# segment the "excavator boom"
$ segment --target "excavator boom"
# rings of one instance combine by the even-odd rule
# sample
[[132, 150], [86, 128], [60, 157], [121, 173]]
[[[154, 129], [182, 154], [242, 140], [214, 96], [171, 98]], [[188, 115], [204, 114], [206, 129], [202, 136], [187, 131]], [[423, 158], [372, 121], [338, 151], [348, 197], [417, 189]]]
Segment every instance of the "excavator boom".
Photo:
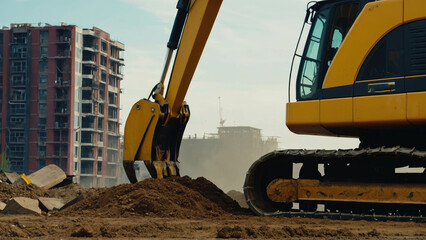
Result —
[[[179, 175], [178, 154], [180, 145], [185, 127], [190, 115], [189, 108], [184, 101], [185, 96], [220, 7], [222, 0], [179, 0], [177, 5], [178, 11], [168, 46], [169, 50], [164, 70], [160, 81], [154, 88], [152, 94], [154, 101], [147, 99], [142, 99], [133, 105], [126, 122], [124, 133], [124, 142], [123, 163], [127, 176], [132, 183], [137, 182], [134, 165], [134, 161], [144, 161], [150, 174], [154, 178], [162, 178], [166, 176]], [[167, 91], [164, 97], [164, 82], [173, 51], [178, 48], [168, 86]]]

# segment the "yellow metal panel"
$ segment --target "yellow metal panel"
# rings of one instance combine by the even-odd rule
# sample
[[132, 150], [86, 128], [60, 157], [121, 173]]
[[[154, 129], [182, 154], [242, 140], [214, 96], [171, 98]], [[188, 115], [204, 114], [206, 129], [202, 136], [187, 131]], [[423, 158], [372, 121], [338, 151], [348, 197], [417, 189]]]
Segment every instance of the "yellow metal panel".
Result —
[[426, 92], [419, 92], [415, 93], [407, 93], [407, 119], [410, 123], [417, 124], [422, 124], [426, 123]]
[[426, 10], [425, 12], [426, 6], [426, 1], [424, 0], [405, 0], [404, 5], [404, 23], [406, 23], [418, 20], [425, 19], [426, 17]]
[[145, 100], [141, 100], [134, 104], [126, 121], [124, 132], [124, 142], [123, 161], [146, 160], [151, 160], [151, 155], [152, 145], [155, 129], [157, 125], [159, 119], [160, 113], [159, 104]]
[[192, 0], [190, 9], [182, 36], [178, 52], [176, 57], [167, 92], [166, 99], [169, 102], [171, 111], [170, 112], [172, 117], [177, 116], [182, 105], [189, 86], [208, 37], [220, 7], [222, 0]]
[[392, 203], [399, 204], [426, 204], [426, 185], [414, 184], [389, 184], [340, 182], [321, 182], [317, 180], [299, 179], [295, 180], [291, 179], [278, 179], [271, 182], [267, 188], [267, 195], [272, 201], [279, 202], [290, 202], [300, 200], [309, 201], [332, 201], [355, 202]]
[[347, 35], [330, 66], [329, 70], [326, 75], [323, 88], [327, 88], [353, 84], [355, 81], [362, 64], [369, 53], [379, 40], [389, 32], [400, 25], [402, 25], [403, 19], [403, 0], [387, 0], [368, 3], [364, 8], [360, 14]]
[[348, 127], [352, 126], [353, 120], [353, 105], [352, 98], [339, 98], [337, 99], [332, 99], [320, 100], [320, 120], [321, 124], [325, 127]]
[[397, 125], [404, 125], [408, 124], [406, 116], [407, 112], [407, 108], [406, 105], [407, 101], [405, 92], [402, 94], [392, 94], [375, 96], [371, 96], [355, 97], [353, 101], [354, 101], [354, 121], [355, 125], [370, 126]]
[[303, 101], [299, 102], [287, 103], [287, 107], [286, 122], [287, 127], [293, 132], [299, 134], [327, 135], [333, 135], [323, 128], [320, 123], [319, 112], [319, 100], [314, 100], [312, 101]]

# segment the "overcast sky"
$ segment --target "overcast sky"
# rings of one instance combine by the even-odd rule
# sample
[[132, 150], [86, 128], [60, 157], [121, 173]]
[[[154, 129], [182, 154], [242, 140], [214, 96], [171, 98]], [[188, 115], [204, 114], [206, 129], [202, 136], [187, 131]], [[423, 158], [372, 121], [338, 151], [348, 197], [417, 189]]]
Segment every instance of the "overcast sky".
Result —
[[[357, 146], [358, 140], [351, 139], [298, 136], [289, 132], [285, 124], [285, 105], [287, 101], [288, 78], [291, 60], [303, 20], [308, 0], [224, 0], [222, 6], [187, 95], [186, 100], [191, 110], [191, 117], [184, 135], [195, 134], [201, 136], [205, 133], [215, 133], [219, 124], [219, 104], [218, 97], [221, 97], [223, 117], [226, 121], [224, 126], [250, 126], [262, 129], [263, 136], [278, 136], [281, 148], [349, 148]], [[132, 104], [142, 98], [146, 98], [154, 85], [159, 81], [166, 52], [166, 46], [176, 11], [176, 0], [8, 0], [3, 0], [0, 10], [0, 24], [6, 26], [12, 23], [47, 23], [55, 25], [65, 22], [84, 28], [98, 27], [110, 33], [113, 40], [118, 40], [126, 45], [124, 75], [121, 86], [124, 90], [121, 99], [122, 110], [120, 116], [124, 123]]]

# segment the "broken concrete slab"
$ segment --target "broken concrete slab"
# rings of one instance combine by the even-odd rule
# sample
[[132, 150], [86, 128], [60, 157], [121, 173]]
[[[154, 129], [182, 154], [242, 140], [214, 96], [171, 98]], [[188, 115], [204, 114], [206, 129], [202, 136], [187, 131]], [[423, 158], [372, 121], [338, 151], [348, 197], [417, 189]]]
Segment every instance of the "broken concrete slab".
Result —
[[65, 205], [62, 199], [56, 198], [50, 198], [40, 197], [39, 199], [40, 205], [39, 205], [42, 210], [46, 212], [54, 210], [58, 210], [62, 208]]
[[53, 164], [49, 164], [51, 165], [46, 166], [39, 170], [29, 175], [28, 176], [32, 183], [38, 187], [46, 189], [48, 189], [62, 182], [67, 177], [65, 173], [62, 169], [57, 166]]
[[54, 188], [57, 188], [64, 187], [73, 183], [73, 179], [74, 175], [67, 175], [66, 179], [65, 179], [60, 183], [54, 186]]
[[10, 184], [13, 184], [16, 180], [20, 179], [20, 175], [18, 173], [14, 172], [8, 173], [9, 172], [4, 172], [4, 174], [7, 178], [7, 182]]
[[84, 196], [81, 194], [79, 195], [75, 198], [66, 203], [60, 210], [62, 210], [79, 202], [83, 200], [84, 200]]
[[39, 201], [34, 199], [22, 197], [15, 197], [8, 201], [8, 202], [3, 210], [4, 215], [5, 214], [41, 214], [41, 210], [39, 207]]
[[6, 205], [6, 203], [0, 201], [0, 212], [3, 211]]

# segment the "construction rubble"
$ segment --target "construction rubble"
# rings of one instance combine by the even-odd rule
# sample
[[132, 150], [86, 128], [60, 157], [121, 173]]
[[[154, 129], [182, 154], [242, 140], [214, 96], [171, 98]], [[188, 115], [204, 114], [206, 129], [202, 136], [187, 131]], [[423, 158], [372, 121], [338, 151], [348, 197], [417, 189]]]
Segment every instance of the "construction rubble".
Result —
[[54, 164], [51, 164], [29, 175], [14, 173], [16, 172], [0, 172], [0, 212], [4, 214], [38, 214], [47, 213], [51, 211], [60, 211], [83, 199], [83, 195], [91, 190], [86, 190], [80, 185], [72, 183], [72, 176], [67, 176], [63, 170]]
[[72, 176], [67, 176], [60, 167], [51, 164], [29, 175], [4, 172], [0, 172], [0, 212], [4, 214], [59, 214], [74, 215], [89, 212], [93, 215], [116, 217], [137, 215], [165, 217], [179, 217], [183, 218], [192, 217], [219, 216], [225, 214], [247, 214], [249, 210], [240, 208], [238, 203], [205, 178], [192, 179], [188, 177], [176, 177], [168, 179], [147, 179], [136, 184], [124, 184], [109, 188], [91, 188], [87, 189], [78, 184], [72, 182]]

